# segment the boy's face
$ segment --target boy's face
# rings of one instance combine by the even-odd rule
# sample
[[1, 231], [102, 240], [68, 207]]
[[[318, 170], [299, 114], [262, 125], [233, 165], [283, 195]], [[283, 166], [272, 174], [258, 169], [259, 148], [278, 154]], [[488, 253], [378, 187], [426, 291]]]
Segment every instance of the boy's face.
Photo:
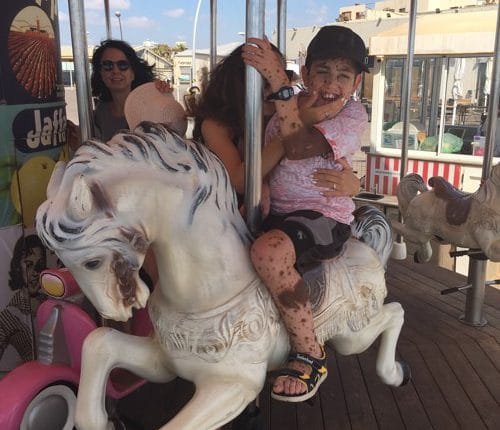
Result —
[[333, 102], [341, 98], [348, 99], [354, 92], [360, 83], [362, 78], [361, 74], [358, 75], [350, 59], [337, 58], [335, 59], [317, 60], [312, 62], [310, 69], [303, 66], [302, 71], [302, 75], [305, 86], [311, 91], [315, 91], [319, 94], [315, 105], [318, 106]]

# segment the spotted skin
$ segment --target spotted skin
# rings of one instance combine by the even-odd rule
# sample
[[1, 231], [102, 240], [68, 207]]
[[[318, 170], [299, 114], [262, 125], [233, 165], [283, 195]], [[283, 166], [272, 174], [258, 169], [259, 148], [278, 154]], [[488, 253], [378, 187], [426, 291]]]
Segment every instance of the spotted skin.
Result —
[[[284, 232], [277, 230], [272, 230], [260, 236], [254, 243], [251, 249], [251, 257], [256, 270], [268, 288], [280, 312], [289, 333], [292, 350], [309, 354], [314, 357], [320, 358], [322, 354], [320, 346], [315, 335], [308, 289], [304, 281], [294, 267], [296, 260], [295, 250], [292, 242]], [[288, 377], [278, 377], [274, 383], [273, 390], [277, 394], [285, 393], [298, 395], [305, 392], [305, 386], [294, 378]], [[301, 362], [292, 361], [288, 363], [287, 367], [306, 373], [310, 373], [311, 367]]]

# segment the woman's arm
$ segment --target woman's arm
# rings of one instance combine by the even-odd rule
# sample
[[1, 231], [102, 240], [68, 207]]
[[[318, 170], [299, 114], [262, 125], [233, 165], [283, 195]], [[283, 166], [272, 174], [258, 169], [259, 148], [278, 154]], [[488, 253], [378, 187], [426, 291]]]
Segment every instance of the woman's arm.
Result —
[[244, 193], [244, 166], [243, 161], [239, 153], [237, 148], [233, 142], [229, 129], [223, 124], [211, 119], [206, 119], [202, 121], [201, 132], [204, 144], [220, 158], [224, 165], [229, 175], [230, 180], [239, 195]]
[[[245, 164], [231, 138], [229, 129], [224, 125], [212, 119], [205, 119], [202, 124], [201, 131], [205, 145], [215, 153], [220, 158], [229, 174], [230, 180], [238, 194], [244, 194], [245, 188]], [[284, 154], [283, 146], [280, 139], [276, 138], [263, 148], [262, 153], [262, 177], [266, 176], [275, 165], [280, 161]]]

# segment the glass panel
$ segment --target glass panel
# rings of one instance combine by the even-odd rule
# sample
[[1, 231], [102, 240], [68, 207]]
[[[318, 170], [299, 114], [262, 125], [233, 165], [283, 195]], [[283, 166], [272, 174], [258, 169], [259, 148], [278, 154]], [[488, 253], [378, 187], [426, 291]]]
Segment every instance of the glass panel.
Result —
[[444, 133], [442, 137], [441, 152], [446, 153], [453, 153], [472, 154], [474, 137], [479, 134], [481, 119], [485, 107], [480, 104], [480, 97], [484, 101], [484, 85], [480, 88], [479, 81], [484, 78], [484, 68], [479, 66], [478, 58], [453, 57], [448, 60], [448, 68], [446, 90], [444, 129]]
[[[455, 153], [481, 155], [479, 136], [485, 132], [484, 124], [488, 108], [488, 98], [490, 89], [493, 58], [457, 57], [446, 58], [416, 57], [413, 64], [410, 103], [409, 149], [442, 153]], [[405, 58], [392, 58], [385, 61], [385, 91], [382, 134], [382, 148], [400, 148], [402, 140], [401, 103], [401, 90]]]
[[[385, 70], [385, 91], [383, 121], [382, 143], [382, 147], [387, 148], [401, 148], [403, 124], [401, 121], [401, 96], [404, 67], [404, 59], [401, 58], [387, 59]], [[417, 143], [416, 136], [418, 129], [413, 123], [415, 119], [419, 117], [421, 98], [418, 93], [418, 85], [413, 84], [420, 78], [419, 63], [416, 61], [412, 71], [412, 78], [410, 112], [409, 149], [417, 149]]]

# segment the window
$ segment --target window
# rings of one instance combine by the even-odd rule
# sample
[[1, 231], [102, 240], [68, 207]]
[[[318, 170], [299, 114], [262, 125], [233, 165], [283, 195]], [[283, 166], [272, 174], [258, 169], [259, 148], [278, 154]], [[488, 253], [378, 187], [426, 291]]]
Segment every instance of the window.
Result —
[[[414, 58], [410, 91], [410, 104], [409, 149], [442, 153], [473, 154], [474, 136], [481, 134], [488, 108], [489, 84], [491, 80], [493, 58], [461, 57], [418, 57]], [[401, 99], [405, 58], [388, 58], [385, 62], [384, 74], [385, 80], [384, 100], [382, 122], [382, 148], [401, 148], [402, 124]]]

